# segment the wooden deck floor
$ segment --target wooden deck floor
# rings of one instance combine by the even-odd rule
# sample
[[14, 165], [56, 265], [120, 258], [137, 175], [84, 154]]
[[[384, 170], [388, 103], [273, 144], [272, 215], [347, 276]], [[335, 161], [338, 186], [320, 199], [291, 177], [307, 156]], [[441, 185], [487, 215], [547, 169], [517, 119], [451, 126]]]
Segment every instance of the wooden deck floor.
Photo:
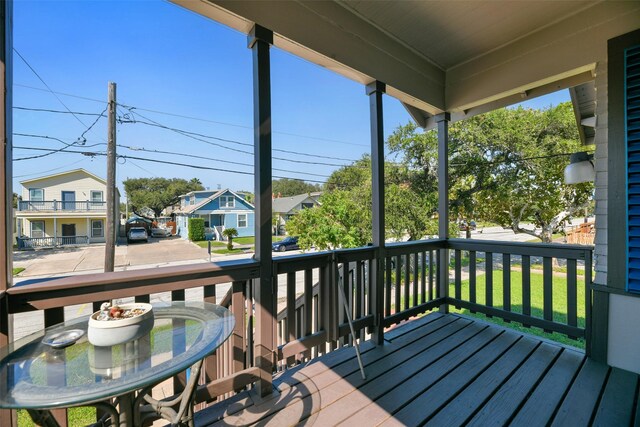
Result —
[[198, 413], [195, 422], [201, 426], [245, 425], [266, 425], [283, 426], [301, 424], [322, 426], [423, 425], [444, 426], [473, 425], [580, 426], [587, 425], [640, 426], [639, 384], [637, 375], [585, 359], [583, 353], [512, 331], [459, 316], [434, 313], [387, 332], [385, 346], [376, 347], [367, 342], [362, 348], [367, 380], [361, 378], [353, 348], [344, 348], [280, 375], [275, 382], [281, 393], [268, 400], [255, 404], [250, 393], [241, 393], [233, 398]]

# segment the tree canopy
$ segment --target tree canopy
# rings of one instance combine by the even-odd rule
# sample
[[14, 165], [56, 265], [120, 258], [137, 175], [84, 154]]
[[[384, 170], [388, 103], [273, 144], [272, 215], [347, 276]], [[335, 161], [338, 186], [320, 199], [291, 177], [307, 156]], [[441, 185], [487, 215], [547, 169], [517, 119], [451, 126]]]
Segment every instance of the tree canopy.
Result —
[[180, 178], [130, 178], [123, 182], [125, 190], [127, 194], [130, 206], [132, 212], [139, 216], [146, 216], [144, 210], [150, 210], [154, 212], [155, 217], [159, 217], [164, 209], [169, 206], [173, 205], [179, 201], [179, 196], [192, 191], [205, 190], [202, 184], [196, 177], [188, 181]]
[[321, 191], [323, 186], [320, 184], [312, 184], [301, 180], [295, 179], [283, 178], [281, 179], [272, 181], [272, 192], [281, 197], [288, 197], [306, 193]]
[[[450, 214], [452, 218], [488, 220], [519, 233], [527, 233], [549, 243], [553, 233], [560, 231], [563, 221], [587, 207], [593, 192], [593, 184], [564, 185], [563, 174], [570, 153], [585, 150], [580, 144], [571, 103], [564, 103], [542, 110], [519, 108], [498, 110], [452, 124], [449, 129]], [[438, 179], [437, 132], [419, 130], [412, 122], [396, 129], [386, 142], [389, 154], [396, 162], [385, 162], [385, 225], [387, 238], [415, 240], [437, 233]], [[334, 172], [329, 178], [319, 207], [302, 211], [287, 223], [288, 233], [299, 235], [301, 247], [315, 246], [320, 249], [361, 246], [371, 242], [371, 172], [370, 157], [365, 157]], [[457, 233], [455, 224], [450, 225], [451, 234]]]
[[[553, 233], [560, 231], [564, 220], [584, 209], [592, 196], [593, 184], [565, 185], [563, 179], [563, 173], [570, 153], [584, 150], [580, 143], [571, 103], [562, 104], [542, 110], [521, 108], [501, 109], [452, 124], [449, 131], [450, 214], [455, 218], [478, 218], [496, 223], [517, 233], [527, 233], [549, 243]], [[389, 148], [414, 175], [413, 184], [423, 194], [437, 193], [437, 155], [434, 150], [437, 145], [437, 132], [419, 132], [412, 123], [398, 129], [388, 140]], [[535, 229], [524, 224], [534, 224]]]

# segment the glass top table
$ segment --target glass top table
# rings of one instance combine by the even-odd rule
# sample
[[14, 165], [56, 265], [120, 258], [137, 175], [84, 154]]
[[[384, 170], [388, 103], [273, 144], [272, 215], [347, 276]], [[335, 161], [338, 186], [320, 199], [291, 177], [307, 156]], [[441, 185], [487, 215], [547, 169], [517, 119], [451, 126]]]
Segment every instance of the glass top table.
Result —
[[[133, 341], [108, 347], [95, 347], [87, 339], [88, 317], [71, 320], [54, 326], [14, 342], [0, 350], [0, 408], [17, 409], [47, 409], [80, 406], [127, 394], [158, 383], [194, 365], [212, 353], [230, 336], [236, 321], [228, 310], [217, 305], [201, 302], [173, 302], [153, 305], [154, 319], [153, 330]], [[70, 330], [80, 330], [85, 333], [77, 342], [65, 348], [53, 348], [43, 342], [53, 335]]]

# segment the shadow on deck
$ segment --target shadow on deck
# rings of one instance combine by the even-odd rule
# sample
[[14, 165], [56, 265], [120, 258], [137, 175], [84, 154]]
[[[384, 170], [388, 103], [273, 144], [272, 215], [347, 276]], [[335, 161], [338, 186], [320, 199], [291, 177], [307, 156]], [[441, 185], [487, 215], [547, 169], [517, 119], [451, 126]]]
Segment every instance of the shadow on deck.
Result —
[[278, 375], [273, 381], [281, 393], [259, 403], [249, 391], [196, 413], [196, 425], [203, 426], [244, 425], [292, 425], [300, 423], [322, 426], [335, 425], [432, 425], [436, 426], [475, 425], [609, 425], [613, 426], [640, 425], [639, 386], [637, 375], [588, 360], [582, 352], [530, 336], [456, 315], [433, 313], [387, 332], [385, 346], [375, 347], [369, 341], [362, 346], [367, 380], [362, 380], [353, 348], [344, 348]]

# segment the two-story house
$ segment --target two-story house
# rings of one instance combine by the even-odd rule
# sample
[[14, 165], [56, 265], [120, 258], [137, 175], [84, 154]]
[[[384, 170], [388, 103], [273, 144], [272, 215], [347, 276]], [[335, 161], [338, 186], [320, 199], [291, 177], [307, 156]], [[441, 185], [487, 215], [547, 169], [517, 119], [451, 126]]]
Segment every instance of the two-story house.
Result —
[[188, 218], [203, 218], [205, 223], [205, 232], [207, 239], [220, 240], [225, 240], [221, 233], [227, 228], [236, 228], [239, 237], [254, 236], [254, 205], [250, 203], [239, 194], [227, 189], [222, 190], [212, 190], [192, 191], [180, 197], [180, 209], [175, 212], [177, 232], [183, 239], [188, 239]]
[[[82, 168], [51, 175], [21, 181], [22, 188], [21, 201], [19, 199], [16, 214], [16, 224], [19, 248], [55, 247], [105, 242], [105, 228], [107, 216], [106, 201], [106, 181]], [[119, 205], [119, 193], [117, 193], [117, 202]]]
[[287, 197], [275, 197], [272, 202], [273, 215], [276, 220], [279, 234], [281, 228], [286, 226], [287, 221], [300, 210], [310, 208], [319, 205], [319, 199], [322, 193], [320, 192], [313, 192]]

